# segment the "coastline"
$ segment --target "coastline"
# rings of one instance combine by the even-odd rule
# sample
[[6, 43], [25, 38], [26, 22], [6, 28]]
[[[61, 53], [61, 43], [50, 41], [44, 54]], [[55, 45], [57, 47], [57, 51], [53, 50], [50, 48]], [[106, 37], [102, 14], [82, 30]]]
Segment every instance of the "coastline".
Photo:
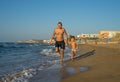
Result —
[[[0, 81], [3, 82], [5, 82], [1, 79], [7, 79], [8, 82], [12, 82], [9, 80], [21, 80], [24, 82], [74, 82], [72, 81], [79, 82], [111, 82], [116, 81], [114, 82], [119, 82], [120, 80], [119, 75], [120, 77], [120, 65], [119, 67], [120, 59], [120, 44], [96, 44], [98, 45], [92, 44], [80, 44], [79, 47], [78, 51], [77, 49], [77, 54], [74, 60], [75, 61], [71, 61], [69, 55], [70, 49], [69, 51], [69, 48], [65, 54], [66, 57], [64, 63], [62, 64], [58, 64], [59, 60], [54, 60], [54, 57], [53, 60], [50, 64], [50, 62], [47, 63], [43, 62], [43, 64], [41, 64], [34, 68], [25, 69], [19, 72], [12, 73], [4, 77], [0, 77]], [[47, 55], [48, 56], [44, 56], [51, 60], [51, 56]], [[42, 46], [35, 45], [37, 48], [38, 49]], [[36, 54], [37, 58], [40, 56]], [[43, 47], [42, 50], [43, 51], [44, 51]], [[49, 47], [47, 50], [49, 51]], [[19, 50], [21, 47], [19, 48], [18, 46]], [[15, 78], [16, 76], [17, 78], [17, 79]], [[34, 45], [33, 47], [35, 48]], [[29, 46], [31, 46], [30, 44]], [[15, 49], [14, 47], [13, 49]], [[32, 53], [31, 55], [33, 55]], [[46, 46], [45, 47], [46, 49]], [[45, 51], [46, 53], [46, 50]], [[40, 57], [41, 59], [41, 56]]]

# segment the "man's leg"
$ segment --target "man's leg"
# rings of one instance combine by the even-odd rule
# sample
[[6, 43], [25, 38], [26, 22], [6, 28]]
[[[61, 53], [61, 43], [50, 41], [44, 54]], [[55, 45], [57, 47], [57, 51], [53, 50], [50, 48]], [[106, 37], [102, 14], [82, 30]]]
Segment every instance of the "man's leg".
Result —
[[60, 49], [60, 63], [62, 63], [64, 58], [64, 49]]
[[60, 56], [60, 52], [59, 47], [55, 47], [56, 54], [57, 52]]
[[65, 42], [64, 41], [60, 43], [60, 63], [62, 63], [64, 58], [64, 52], [65, 46]]

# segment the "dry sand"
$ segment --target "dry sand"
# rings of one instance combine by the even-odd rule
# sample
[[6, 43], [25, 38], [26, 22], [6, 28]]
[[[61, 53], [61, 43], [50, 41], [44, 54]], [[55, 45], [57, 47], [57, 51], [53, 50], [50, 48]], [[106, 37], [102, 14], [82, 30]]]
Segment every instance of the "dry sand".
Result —
[[[66, 65], [62, 71], [62, 77], [63, 75], [61, 82], [120, 82], [120, 44], [103, 44], [105, 45], [100, 44], [98, 45], [81, 45], [79, 46], [81, 50], [79, 50], [81, 51], [77, 53], [80, 55], [84, 55], [83, 56], [76, 58], [73, 62], [71, 61], [64, 62], [66, 63]], [[75, 69], [76, 71], [73, 72], [76, 72], [71, 74], [65, 71], [68, 71], [65, 69], [71, 68], [71, 67]], [[85, 71], [77, 71], [81, 67], [88, 67], [89, 69]], [[92, 51], [94, 48], [95, 52], [95, 53], [93, 52], [89, 52]], [[83, 54], [87, 52], [88, 52], [87, 54]]]

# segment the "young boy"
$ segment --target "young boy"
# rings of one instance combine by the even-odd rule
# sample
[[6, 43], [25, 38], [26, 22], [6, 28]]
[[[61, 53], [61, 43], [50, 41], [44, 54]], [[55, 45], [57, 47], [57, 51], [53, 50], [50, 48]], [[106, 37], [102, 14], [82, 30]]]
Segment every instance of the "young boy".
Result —
[[71, 50], [71, 60], [73, 60], [75, 55], [76, 55], [76, 50], [78, 49], [78, 45], [76, 41], [74, 36], [72, 37], [71, 38], [71, 39], [69, 43], [70, 44], [72, 49]]

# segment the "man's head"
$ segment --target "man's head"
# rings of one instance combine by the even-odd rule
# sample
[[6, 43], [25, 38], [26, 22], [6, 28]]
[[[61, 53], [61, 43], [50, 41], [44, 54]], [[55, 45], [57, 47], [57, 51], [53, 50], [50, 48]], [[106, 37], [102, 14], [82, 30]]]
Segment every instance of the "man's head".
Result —
[[58, 28], [62, 28], [62, 22], [58, 22], [58, 25], [57, 23]]

